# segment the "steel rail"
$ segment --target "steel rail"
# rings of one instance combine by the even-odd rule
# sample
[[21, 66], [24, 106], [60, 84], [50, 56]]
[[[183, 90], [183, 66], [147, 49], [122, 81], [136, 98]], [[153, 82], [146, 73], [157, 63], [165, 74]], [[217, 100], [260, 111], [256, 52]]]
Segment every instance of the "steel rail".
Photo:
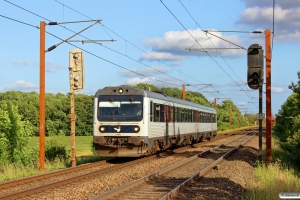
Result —
[[87, 169], [99, 166], [107, 163], [106, 159], [105, 161], [96, 162], [94, 163], [76, 166], [77, 167], [68, 168], [56, 171], [38, 175], [32, 176], [29, 177], [16, 180], [13, 180], [8, 182], [0, 183], [0, 190], [5, 189], [11, 187], [17, 186], [29, 183], [35, 181], [41, 180], [65, 174], [83, 170], [83, 169]]
[[131, 165], [141, 163], [139, 162], [144, 162], [151, 159], [157, 155], [155, 155], [141, 159], [136, 160], [123, 164], [116, 166], [111, 167], [84, 174], [55, 182], [40, 186], [21, 191], [3, 196], [0, 196], [0, 199], [17, 199], [42, 192], [51, 189], [61, 186], [76, 182], [76, 181], [80, 181], [84, 179], [92, 178], [101, 174], [106, 173], [112, 172]]
[[[132, 182], [131, 182], [102, 194], [91, 199], [93, 200], [98, 199], [102, 199], [102, 200], [114, 198], [129, 190], [129, 188], [138, 188], [142, 184], [148, 181], [157, 177], [162, 174], [177, 168], [196, 159], [209, 153], [214, 150], [227, 145], [234, 142], [239, 139], [243, 137], [248, 136], [248, 133], [224, 144], [218, 145], [206, 151], [200, 153], [189, 158], [183, 160], [172, 165], [155, 172], [141, 178]], [[207, 171], [213, 167], [212, 163], [209, 166], [205, 168], [205, 171]], [[227, 153], [222, 156], [223, 157], [229, 155], [228, 151]], [[223, 160], [219, 158], [217, 163], [219, 163]], [[255, 136], [255, 133], [254, 135], [250, 137], [247, 141]], [[241, 144], [237, 146], [240, 148]], [[236, 147], [232, 149], [237, 149], [237, 147]]]
[[174, 197], [178, 194], [179, 194], [181, 190], [182, 190], [190, 184], [197, 180], [199, 178], [203, 176], [207, 173], [213, 168], [219, 164], [226, 158], [233, 154], [235, 152], [240, 148], [244, 146], [245, 142], [246, 143], [253, 138], [256, 134], [253, 135], [253, 136], [246, 140], [241, 144], [231, 150], [222, 156], [218, 159], [202, 170], [201, 170], [185, 181], [179, 185], [171, 191], [159, 199], [160, 200], [168, 200]]

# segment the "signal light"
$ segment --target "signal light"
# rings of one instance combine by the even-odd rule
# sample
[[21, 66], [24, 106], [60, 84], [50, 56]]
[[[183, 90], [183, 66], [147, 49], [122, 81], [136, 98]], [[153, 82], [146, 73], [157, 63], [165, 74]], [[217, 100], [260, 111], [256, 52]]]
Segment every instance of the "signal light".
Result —
[[69, 62], [70, 80], [70, 86], [73, 91], [78, 92], [82, 90], [84, 86], [84, 56], [83, 52], [79, 49], [75, 48], [77, 49], [73, 49], [69, 54]]
[[247, 80], [248, 86], [252, 89], [259, 89], [262, 85], [264, 81], [264, 69], [263, 64], [264, 66], [263, 55], [263, 50], [261, 45], [257, 44], [253, 44], [248, 48], [247, 63]]

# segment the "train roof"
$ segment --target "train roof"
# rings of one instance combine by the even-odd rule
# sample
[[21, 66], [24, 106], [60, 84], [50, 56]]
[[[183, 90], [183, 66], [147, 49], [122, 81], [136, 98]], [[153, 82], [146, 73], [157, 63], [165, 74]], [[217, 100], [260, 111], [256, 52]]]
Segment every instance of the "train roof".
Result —
[[[128, 86], [115, 86], [113, 87], [105, 87], [107, 88], [100, 89], [96, 92], [95, 97], [97, 97], [100, 95], [142, 95], [142, 96], [151, 98], [163, 100], [185, 105], [195, 107], [202, 109], [209, 110], [214, 112], [217, 111], [213, 108], [198, 104], [188, 101], [172, 97], [159, 93], [141, 89]], [[119, 89], [123, 89], [124, 92], [121, 94], [117, 93]]]

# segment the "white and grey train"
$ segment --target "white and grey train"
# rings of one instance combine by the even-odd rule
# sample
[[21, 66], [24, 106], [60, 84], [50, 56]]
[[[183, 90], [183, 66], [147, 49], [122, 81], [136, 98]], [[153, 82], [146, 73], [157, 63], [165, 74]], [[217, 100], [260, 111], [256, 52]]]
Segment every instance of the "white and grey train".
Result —
[[216, 136], [217, 132], [217, 117], [215, 109], [197, 104], [187, 101], [171, 97], [158, 93], [126, 86], [121, 86], [117, 87], [108, 87], [97, 91], [94, 100], [94, 109], [93, 138], [94, 148], [99, 155], [111, 157], [139, 157], [153, 154], [159, 151], [175, 146], [181, 146], [198, 142], [205, 139], [209, 139]]

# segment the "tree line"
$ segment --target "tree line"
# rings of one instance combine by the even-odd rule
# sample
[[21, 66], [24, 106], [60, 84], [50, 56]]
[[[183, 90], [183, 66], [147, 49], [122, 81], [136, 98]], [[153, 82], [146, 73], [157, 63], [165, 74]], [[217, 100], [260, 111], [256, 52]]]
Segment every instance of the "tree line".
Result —
[[[69, 117], [70, 111], [70, 101], [69, 94], [64, 94], [60, 93], [54, 94], [50, 93], [46, 93], [45, 98], [45, 130], [46, 136], [53, 136], [55, 135], [70, 136], [70, 121]], [[39, 94], [35, 92], [8, 91], [0, 94], [0, 103], [4, 104], [8, 102], [16, 107], [14, 112], [17, 112], [20, 116], [20, 121], [26, 123], [31, 132], [31, 136], [39, 136]], [[94, 95], [75, 94], [76, 131], [76, 136], [91, 136], [93, 133], [93, 107]], [[240, 127], [254, 125], [255, 121], [255, 115], [248, 114], [244, 115], [240, 113], [238, 107], [230, 100], [225, 100], [217, 105], [218, 130], [228, 130], [230, 127], [230, 106], [232, 109], [231, 123], [232, 128], [237, 128], [240, 122]], [[146, 84], [142, 83], [131, 87], [149, 90], [157, 92], [162, 92], [170, 96], [177, 98], [181, 98], [182, 93], [181, 89], [175, 88], [159, 88], [151, 84]], [[213, 107], [213, 103], [207, 100], [201, 93], [198, 92], [186, 91], [186, 100], [206, 106]]]
[[[0, 94], [0, 163], [14, 163], [24, 165], [34, 165], [38, 159], [38, 147], [27, 148], [30, 137], [39, 136], [39, 94], [35, 92], [8, 91]], [[70, 136], [70, 121], [69, 117], [70, 111], [70, 99], [69, 94], [65, 94], [59, 93], [55, 94], [47, 93], [45, 96], [45, 132], [46, 136]], [[76, 132], [76, 136], [91, 136], [93, 133], [93, 118], [94, 96], [82, 94], [75, 94]], [[255, 120], [255, 115], [247, 115], [243, 116], [239, 111], [237, 106], [230, 100], [226, 100], [217, 105], [218, 126], [218, 130], [228, 130], [230, 127], [230, 119], [232, 128], [237, 128], [240, 123], [240, 127], [253, 125]], [[51, 161], [57, 157], [67, 163], [68, 158], [68, 154], [65, 147], [57, 141], [49, 140], [46, 144], [45, 153], [47, 160]], [[176, 98], [181, 98], [181, 90], [177, 88], [159, 88], [150, 84], [139, 84], [131, 87], [140, 88], [163, 93]], [[213, 107], [213, 103], [208, 101], [201, 93], [188, 91], [186, 93], [186, 100], [210, 107]], [[230, 106], [232, 110], [232, 115], [230, 116]]]
[[287, 99], [285, 103], [281, 107], [281, 108], [276, 116], [276, 124], [273, 128], [273, 132], [275, 136], [279, 139], [281, 148], [293, 156], [291, 162], [300, 168], [300, 130], [300, 72], [297, 72], [298, 78], [297, 83], [292, 82], [289, 87], [293, 92]]

